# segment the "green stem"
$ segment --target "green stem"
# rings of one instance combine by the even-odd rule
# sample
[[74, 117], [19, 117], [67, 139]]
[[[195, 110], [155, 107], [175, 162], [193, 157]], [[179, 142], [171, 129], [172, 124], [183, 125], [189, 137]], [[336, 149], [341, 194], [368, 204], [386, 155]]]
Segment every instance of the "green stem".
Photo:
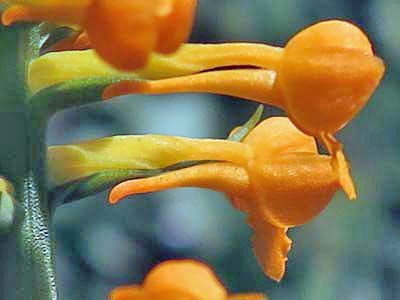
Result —
[[16, 278], [16, 300], [53, 300], [57, 299], [56, 283], [55, 278], [53, 236], [50, 225], [52, 213], [49, 208], [47, 196], [46, 167], [46, 147], [45, 140], [46, 122], [36, 115], [27, 101], [29, 95], [26, 88], [26, 66], [31, 57], [35, 55], [35, 41], [39, 40], [32, 37], [38, 32], [31, 25], [6, 28], [0, 28], [0, 38], [1, 42], [0, 55], [0, 136], [2, 140], [0, 150], [0, 174], [4, 176], [14, 185], [18, 207], [15, 225], [12, 232], [16, 241], [15, 247], [17, 257]]
[[[40, 125], [31, 127], [28, 143], [29, 156], [26, 172], [23, 181], [23, 194], [22, 196], [24, 212], [24, 217], [19, 226], [20, 230], [20, 242], [25, 255], [30, 261], [31, 265], [29, 270], [32, 274], [31, 283], [32, 283], [31, 292], [32, 300], [52, 300], [57, 299], [57, 292], [55, 272], [53, 233], [51, 229], [52, 213], [48, 204], [46, 166], [46, 149], [45, 138], [46, 124], [37, 124]], [[25, 262], [22, 266], [24, 274], [26, 271]], [[20, 299], [28, 299], [25, 294]], [[30, 115], [31, 118], [35, 116]]]

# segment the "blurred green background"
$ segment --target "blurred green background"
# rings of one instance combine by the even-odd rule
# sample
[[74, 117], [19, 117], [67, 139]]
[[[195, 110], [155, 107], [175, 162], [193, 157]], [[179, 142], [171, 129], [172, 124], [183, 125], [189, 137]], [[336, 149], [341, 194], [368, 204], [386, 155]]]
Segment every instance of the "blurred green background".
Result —
[[[335, 299], [358, 300], [400, 299], [400, 204], [398, 193], [400, 131], [398, 118], [400, 87], [398, 78], [400, 69], [400, 0], [320, 0], [200, 0], [192, 42], [251, 41], [282, 45], [297, 31], [320, 20], [336, 18], [349, 20], [361, 26], [371, 39], [378, 55], [385, 59], [387, 70], [383, 83], [368, 105], [355, 120], [340, 133], [340, 139], [345, 145], [359, 193], [359, 201], [347, 202], [342, 192], [338, 192], [331, 204], [320, 216], [305, 226], [290, 230], [289, 235], [294, 242], [287, 266], [287, 274], [279, 285], [264, 276], [253, 255], [249, 239], [251, 234], [242, 214], [232, 208], [222, 194], [198, 189], [181, 189], [130, 198], [113, 207], [106, 205], [106, 193], [65, 206], [57, 211], [55, 222], [57, 249], [58, 276], [62, 300], [104, 300], [111, 288], [124, 284], [139, 283], [150, 268], [161, 261], [172, 258], [197, 258], [211, 265], [230, 292], [258, 291], [267, 293], [272, 300], [331, 300]], [[140, 134], [151, 133], [177, 135], [200, 138], [205, 137], [224, 138], [233, 127], [244, 122], [256, 108], [256, 104], [227, 97], [199, 94], [123, 97], [112, 102], [84, 107], [57, 114], [51, 121], [48, 132], [48, 144], [60, 144], [117, 134]], [[4, 237], [0, 241], [0, 288], [5, 296], [12, 283], [6, 273], [12, 267]], [[266, 106], [265, 117], [282, 113]]]

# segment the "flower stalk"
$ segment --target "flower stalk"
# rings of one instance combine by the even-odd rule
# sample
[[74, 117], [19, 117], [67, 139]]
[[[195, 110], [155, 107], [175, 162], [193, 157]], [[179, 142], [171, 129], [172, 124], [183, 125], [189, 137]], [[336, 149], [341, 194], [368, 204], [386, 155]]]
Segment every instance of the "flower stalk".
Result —
[[[26, 75], [27, 65], [35, 55], [40, 38], [38, 28], [31, 25], [0, 29], [0, 38], [3, 44], [8, 46], [1, 49], [0, 60], [2, 67], [0, 71], [0, 113], [0, 138], [5, 141], [0, 150], [0, 173], [8, 179], [15, 189], [15, 200], [18, 207], [12, 229], [12, 234], [15, 238], [15, 250], [17, 257], [15, 298], [27, 300], [53, 300], [57, 298], [52, 239], [53, 235], [51, 228], [51, 211], [47, 198], [46, 159], [46, 149], [45, 138], [46, 122], [35, 113], [26, 101], [29, 95], [26, 85]], [[10, 135], [10, 127], [14, 131]]]

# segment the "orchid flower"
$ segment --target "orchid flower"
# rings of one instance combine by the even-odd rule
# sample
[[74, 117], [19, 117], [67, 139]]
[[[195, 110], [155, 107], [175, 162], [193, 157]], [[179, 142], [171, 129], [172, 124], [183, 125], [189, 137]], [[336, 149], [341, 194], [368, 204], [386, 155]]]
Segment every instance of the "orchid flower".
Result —
[[91, 47], [106, 61], [120, 70], [132, 70], [140, 68], [146, 65], [149, 55], [154, 51], [164, 54], [170, 54], [177, 50], [181, 44], [187, 40], [190, 34], [197, 0], [148, 0], [144, 1], [128, 0], [111, 1], [107, 0], [71, 0], [67, 1], [61, 0], [2, 0], [11, 6], [2, 14], [2, 21], [5, 26], [18, 21], [47, 21], [62, 25], [69, 25], [80, 30], [74, 37], [62, 41], [53, 49], [83, 49]]
[[[222, 162], [204, 164], [165, 173], [154, 177], [129, 180], [121, 183], [113, 188], [108, 199], [113, 205], [128, 195], [151, 192], [180, 187], [196, 187], [212, 189], [226, 194], [233, 206], [245, 213], [254, 232], [253, 244], [255, 253], [267, 276], [278, 281], [283, 277], [288, 253], [292, 244], [286, 233], [288, 228], [301, 225], [311, 220], [325, 208], [340, 185], [338, 177], [331, 167], [329, 156], [318, 154], [315, 140], [297, 129], [288, 118], [274, 117], [264, 121], [251, 131], [241, 143], [225, 141], [197, 140], [180, 138], [181, 144], [187, 144], [183, 147], [176, 147], [176, 157], [195, 159], [217, 160]], [[169, 154], [172, 148], [163, 146]]]
[[147, 274], [142, 285], [122, 286], [114, 289], [109, 296], [109, 300], [151, 300], [155, 299], [164, 300], [226, 300], [230, 299], [241, 300], [261, 300], [267, 298], [262, 294], [257, 293], [235, 294], [229, 294], [213, 272], [208, 266], [200, 262], [192, 260], [169, 260], [161, 263], [156, 266]]
[[[79, 182], [93, 188], [93, 184], [85, 183], [89, 177], [105, 173], [100, 181], [108, 180], [112, 177], [118, 184], [111, 191], [109, 201], [114, 204], [129, 195], [152, 192], [170, 188], [191, 186], [211, 189], [225, 193], [233, 206], [246, 214], [248, 222], [254, 233], [253, 244], [255, 253], [265, 273], [270, 277], [278, 281], [283, 277], [287, 255], [291, 246], [291, 241], [286, 235], [288, 228], [301, 225], [309, 221], [319, 214], [328, 204], [334, 194], [341, 185], [337, 174], [331, 166], [331, 156], [318, 154], [314, 138], [303, 133], [286, 117], [273, 117], [265, 120], [249, 132], [241, 142], [230, 140], [200, 139], [155, 135], [131, 136], [116, 136], [70, 145], [50, 147], [48, 153], [50, 176], [58, 186], [70, 183], [84, 194], [85, 186], [80, 186]], [[195, 164], [177, 168], [167, 168], [188, 161], [195, 161]], [[117, 171], [132, 170], [121, 177], [119, 173], [108, 176], [107, 172], [114, 173]], [[231, 135], [238, 133], [236, 128]], [[78, 187], [73, 183], [78, 181]]]

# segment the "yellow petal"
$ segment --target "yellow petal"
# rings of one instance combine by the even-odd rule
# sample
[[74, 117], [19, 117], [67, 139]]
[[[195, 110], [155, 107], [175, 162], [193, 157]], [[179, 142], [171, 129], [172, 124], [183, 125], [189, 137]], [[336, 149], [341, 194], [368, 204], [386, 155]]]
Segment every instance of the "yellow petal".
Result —
[[138, 78], [138, 74], [124, 74], [114, 69], [106, 64], [97, 56], [93, 50], [88, 50], [84, 51], [72, 51], [54, 52], [46, 54], [32, 61], [29, 66], [28, 75], [28, 84], [30, 89], [34, 94], [40, 90], [56, 84], [75, 79], [81, 79], [91, 77], [105, 77], [120, 76], [124, 75]]
[[[210, 300], [226, 300], [227, 293], [225, 289], [218, 279], [207, 265], [193, 260], [171, 260], [162, 263], [153, 268], [144, 280], [143, 287], [148, 293], [156, 293], [160, 295], [164, 293], [173, 292], [177, 294], [190, 295], [189, 299]], [[166, 300], [172, 300], [175, 298], [163, 298]]]
[[285, 273], [285, 266], [287, 259], [287, 255], [291, 248], [292, 241], [286, 236], [287, 228], [279, 228], [272, 225], [264, 219], [256, 214], [250, 214], [248, 217], [249, 224], [254, 232], [252, 240], [255, 254], [259, 263], [267, 276], [276, 281], [280, 281]]
[[[148, 79], [155, 80], [189, 75], [222, 66], [229, 66], [236, 63], [248, 65], [250, 64], [259, 65], [266, 63], [260, 56], [264, 52], [268, 55], [270, 47], [262, 45], [253, 45], [250, 51], [247, 46], [252, 44], [225, 44], [219, 45], [187, 44], [180, 48], [177, 52], [172, 55], [166, 56], [153, 53], [150, 58], [146, 66], [142, 69], [127, 73], [115, 70], [100, 59], [93, 50], [50, 53], [40, 57], [31, 63], [29, 73], [29, 87], [35, 92], [46, 87], [69, 80], [100, 76], [119, 76], [124, 75], [128, 78], [141, 79]], [[247, 80], [248, 85], [252, 82]]]
[[195, 166], [167, 173], [157, 176], [148, 178], [129, 180], [119, 184], [113, 188], [109, 196], [109, 202], [115, 204], [125, 197], [130, 195], [153, 192], [180, 187], [193, 187], [206, 188], [222, 192], [236, 198], [242, 196], [248, 192], [249, 180], [246, 170], [240, 167], [230, 163], [209, 163]]
[[123, 76], [127, 78], [142, 79], [149, 79], [154, 80], [181, 76], [191, 74], [200, 71], [204, 68], [200, 62], [196, 65], [186, 60], [192, 51], [193, 45], [186, 45], [179, 50], [175, 55], [168, 56], [153, 54], [145, 68], [132, 72], [127, 73], [119, 71], [110, 66], [100, 59], [93, 50], [79, 51], [66, 51], [46, 54], [32, 61], [29, 67], [28, 76], [28, 83], [31, 91], [35, 92], [55, 84], [70, 80], [92, 77]]
[[172, 55], [168, 57], [175, 64], [186, 70], [185, 75], [191, 74], [223, 67], [248, 66], [258, 67], [263, 69], [274, 70], [278, 65], [283, 53], [283, 49], [278, 47], [273, 47], [263, 44], [241, 43], [224, 43], [220, 44], [185, 44]]
[[242, 164], [247, 160], [249, 148], [246, 145], [239, 143], [222, 140], [199, 140], [187, 138], [153, 135], [146, 135], [144, 136], [118, 136], [99, 139], [92, 141], [84, 142], [73, 145], [57, 146], [50, 147], [48, 152], [49, 168], [50, 174], [55, 183], [59, 184], [102, 171], [114, 169], [155, 169], [169, 166], [181, 161], [194, 160], [215, 160], [230, 161], [235, 163]]

